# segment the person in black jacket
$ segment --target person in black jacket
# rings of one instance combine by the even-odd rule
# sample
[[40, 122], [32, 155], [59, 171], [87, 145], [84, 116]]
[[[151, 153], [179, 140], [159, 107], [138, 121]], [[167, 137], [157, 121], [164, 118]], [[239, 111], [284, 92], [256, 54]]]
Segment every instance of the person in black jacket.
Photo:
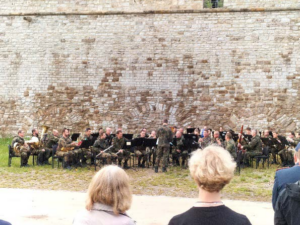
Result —
[[221, 194], [220, 192], [224, 187], [233, 178], [236, 165], [228, 151], [221, 147], [213, 145], [210, 145], [203, 150], [198, 150], [194, 152], [189, 162], [189, 167], [191, 175], [197, 184], [199, 189], [199, 201], [195, 203], [194, 207], [183, 213], [172, 218], [168, 225], [252, 225], [246, 216], [237, 213], [225, 206], [221, 200]]
[[275, 211], [274, 224], [277, 225], [298, 225], [300, 222], [300, 181], [297, 181], [299, 182], [288, 184], [287, 184], [285, 189], [281, 192], [279, 196], [276, 204]]

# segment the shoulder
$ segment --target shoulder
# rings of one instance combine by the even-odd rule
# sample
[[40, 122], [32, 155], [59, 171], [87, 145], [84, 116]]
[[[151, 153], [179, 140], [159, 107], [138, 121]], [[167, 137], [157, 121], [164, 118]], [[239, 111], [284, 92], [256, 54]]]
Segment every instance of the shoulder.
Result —
[[73, 225], [88, 225], [89, 223], [89, 212], [87, 210], [83, 210], [79, 212], [78, 213], [75, 217], [73, 221]]
[[224, 208], [224, 212], [226, 212], [226, 214], [232, 221], [236, 221], [237, 222], [233, 224], [244, 224], [246, 225], [251, 224], [249, 220], [245, 215], [241, 214], [240, 214], [225, 206]]

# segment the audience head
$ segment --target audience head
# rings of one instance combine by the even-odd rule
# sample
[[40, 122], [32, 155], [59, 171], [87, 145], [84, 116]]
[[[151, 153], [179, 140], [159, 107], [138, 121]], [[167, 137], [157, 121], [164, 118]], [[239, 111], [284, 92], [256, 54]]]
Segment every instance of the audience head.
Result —
[[91, 182], [88, 189], [88, 197], [86, 205], [86, 209], [90, 211], [95, 203], [100, 203], [106, 205], [111, 206], [115, 215], [117, 215], [120, 213], [124, 213], [130, 208], [132, 200], [132, 195], [129, 184], [129, 178], [127, 174], [126, 174], [124, 170], [116, 166], [111, 165], [103, 168], [96, 173]]
[[198, 150], [193, 153], [191, 158], [189, 162], [189, 167], [191, 175], [197, 184], [200, 189], [210, 192], [218, 192], [222, 190], [226, 184], [230, 182], [234, 175], [234, 172], [236, 165], [228, 151], [227, 151], [221, 147], [217, 146], [211, 145], [202, 150]]

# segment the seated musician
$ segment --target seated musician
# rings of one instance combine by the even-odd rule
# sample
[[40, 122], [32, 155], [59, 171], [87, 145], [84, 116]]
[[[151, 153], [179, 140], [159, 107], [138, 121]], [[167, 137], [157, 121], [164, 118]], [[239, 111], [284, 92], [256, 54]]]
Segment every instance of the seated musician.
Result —
[[[263, 143], [263, 148], [265, 148], [269, 151], [267, 152], [271, 152], [273, 160], [272, 160], [271, 164], [277, 164], [276, 157], [277, 149], [273, 146], [264, 146], [264, 145]], [[272, 140], [273, 138], [270, 134], [270, 132], [267, 128], [265, 131], [264, 129], [263, 137]]]
[[115, 136], [112, 140], [113, 149], [112, 147], [112, 153], [114, 153], [118, 155], [118, 165], [121, 166], [122, 160], [123, 159], [124, 159], [124, 163], [123, 167], [124, 169], [128, 169], [128, 160], [130, 156], [130, 152], [124, 149], [122, 149], [126, 142], [126, 140], [123, 136], [123, 135], [122, 131], [118, 130], [116, 133], [116, 138]]
[[[282, 164], [281, 164], [283, 167], [287, 165], [288, 164], [287, 161], [287, 152], [285, 148], [285, 146], [281, 141], [278, 136], [278, 132], [277, 131], [273, 131], [273, 138], [278, 142], [275, 145], [275, 152], [274, 150], [275, 156], [273, 156], [273, 158], [275, 157], [276, 159], [276, 154], [277, 152], [281, 160]], [[273, 155], [273, 152], [272, 153]]]
[[[146, 147], [144, 146], [135, 146], [135, 154], [138, 158], [138, 166], [144, 168], [145, 168], [145, 163], [147, 160], [148, 155], [146, 149]], [[145, 130], [143, 129], [140, 134], [137, 138], [145, 138], [146, 136]], [[142, 159], [142, 164], [141, 162]]]
[[31, 152], [33, 155], [37, 155], [37, 165], [43, 165], [43, 163], [50, 165], [50, 164], [48, 161], [48, 160], [50, 157], [50, 150], [42, 148], [41, 142], [41, 138], [39, 136], [39, 132], [36, 128], [32, 130], [32, 138], [27, 143], [29, 144], [31, 151]]
[[[92, 154], [91, 149], [87, 148], [83, 148], [81, 149], [83, 158], [82, 161], [83, 164], [92, 164], [93, 160], [92, 162]], [[85, 133], [81, 139], [80, 138], [81, 143], [84, 141], [90, 141], [91, 141], [91, 143], [93, 138], [91, 134], [92, 132], [91, 128], [86, 128]]]
[[18, 132], [18, 136], [15, 136], [12, 141], [11, 147], [13, 148], [13, 152], [15, 156], [21, 157], [21, 167], [29, 167], [28, 163], [28, 159], [30, 155], [31, 154], [30, 149], [27, 143], [25, 142], [24, 137], [24, 131], [20, 130]]
[[64, 158], [64, 163], [63, 168], [66, 169], [71, 169], [71, 163], [75, 164], [78, 163], [79, 159], [80, 150], [74, 150], [74, 149], [77, 145], [77, 143], [76, 142], [72, 142], [72, 139], [69, 137], [70, 133], [69, 129], [65, 128], [64, 127], [61, 138], [59, 139], [58, 144], [56, 155]]
[[211, 141], [211, 144], [219, 145], [219, 146], [224, 148], [224, 144], [222, 138], [221, 140], [219, 131], [215, 131], [214, 134], [214, 136]]
[[148, 135], [147, 130], [148, 129], [144, 128], [141, 130], [145, 132], [145, 137], [148, 138], [149, 138], [149, 133]]
[[247, 135], [251, 135], [251, 128], [249, 127], [247, 127], [245, 133]]
[[250, 156], [252, 159], [253, 157], [262, 155], [262, 145], [260, 137], [257, 134], [257, 132], [254, 128], [251, 132], [252, 136], [252, 139], [250, 143], [242, 146], [240, 147], [244, 150], [246, 150], [245, 155], [244, 162], [246, 163], [243, 165], [247, 166], [250, 166], [249, 161]]
[[57, 130], [53, 130], [52, 133], [48, 134], [47, 140], [45, 144], [45, 148], [50, 151], [50, 154], [55, 155], [56, 155], [56, 150], [58, 145], [59, 137], [59, 132]]
[[176, 134], [175, 139], [176, 137], [176, 145], [173, 145], [172, 148], [172, 156], [173, 166], [180, 166], [179, 159], [181, 157], [182, 157], [182, 161], [181, 165], [182, 167], [185, 166], [185, 162], [187, 158], [188, 154], [188, 151], [184, 149], [184, 142], [185, 140], [183, 134], [179, 131], [177, 131]]
[[[150, 147], [147, 147], [146, 152], [149, 152], [149, 158], [150, 160], [152, 155], [152, 162], [154, 168], [156, 157], [156, 155], [157, 147], [152, 147], [150, 150]], [[149, 138], [150, 139], [154, 139], [158, 138], [156, 136], [156, 131], [153, 130], [150, 135]]]
[[112, 140], [113, 136], [111, 135], [112, 129], [109, 127], [107, 127], [106, 130], [106, 140], [108, 145], [110, 146], [112, 144]]
[[203, 132], [203, 138], [199, 138], [199, 139], [198, 143], [199, 142], [202, 149], [203, 149], [208, 146], [210, 145], [211, 141], [211, 140], [208, 129], [204, 129]]
[[99, 132], [99, 137], [95, 142], [93, 146], [93, 151], [95, 154], [96, 155], [100, 154], [100, 159], [105, 159], [109, 165], [110, 163], [111, 165], [112, 160], [115, 164], [116, 163], [117, 155], [112, 153], [110, 150], [108, 150], [104, 152], [104, 150], [110, 147], [107, 143], [106, 140], [106, 133], [102, 133], [104, 132], [100, 133]]
[[225, 148], [231, 155], [235, 160], [237, 159], [237, 155], [235, 143], [233, 139], [232, 140], [232, 136], [231, 133], [227, 132], [229, 133], [226, 133], [225, 138], [225, 142], [224, 144]]
[[[199, 128], [197, 128], [194, 130], [194, 134], [198, 137], [200, 136], [200, 132]], [[198, 141], [198, 140], [197, 139], [197, 141]]]

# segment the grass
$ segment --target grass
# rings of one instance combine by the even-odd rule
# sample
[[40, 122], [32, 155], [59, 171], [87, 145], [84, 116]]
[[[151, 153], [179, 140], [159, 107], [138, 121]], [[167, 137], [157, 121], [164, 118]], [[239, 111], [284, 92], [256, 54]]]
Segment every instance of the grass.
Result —
[[[50, 166], [44, 166], [42, 167], [34, 166], [27, 168], [20, 168], [20, 158], [13, 158], [12, 166], [8, 168], [8, 151], [7, 146], [11, 143], [11, 139], [0, 139], [0, 188], [18, 188], [35, 189], [58, 190], [78, 191], [83, 192], [87, 190], [89, 183], [95, 172], [92, 168], [82, 168], [71, 170], [54, 169]], [[159, 195], [183, 197], [197, 197], [198, 192], [196, 185], [190, 176], [188, 170], [175, 167], [169, 167], [168, 172], [155, 174], [152, 169], [130, 169], [126, 171], [130, 177], [133, 193], [143, 195]], [[235, 175], [231, 183], [226, 186], [222, 192], [224, 198], [231, 199], [258, 201], [271, 201], [272, 190], [276, 166], [270, 166], [270, 169], [256, 169], [250, 168], [242, 169], [240, 175]], [[32, 164], [32, 159], [30, 158], [28, 163]]]

